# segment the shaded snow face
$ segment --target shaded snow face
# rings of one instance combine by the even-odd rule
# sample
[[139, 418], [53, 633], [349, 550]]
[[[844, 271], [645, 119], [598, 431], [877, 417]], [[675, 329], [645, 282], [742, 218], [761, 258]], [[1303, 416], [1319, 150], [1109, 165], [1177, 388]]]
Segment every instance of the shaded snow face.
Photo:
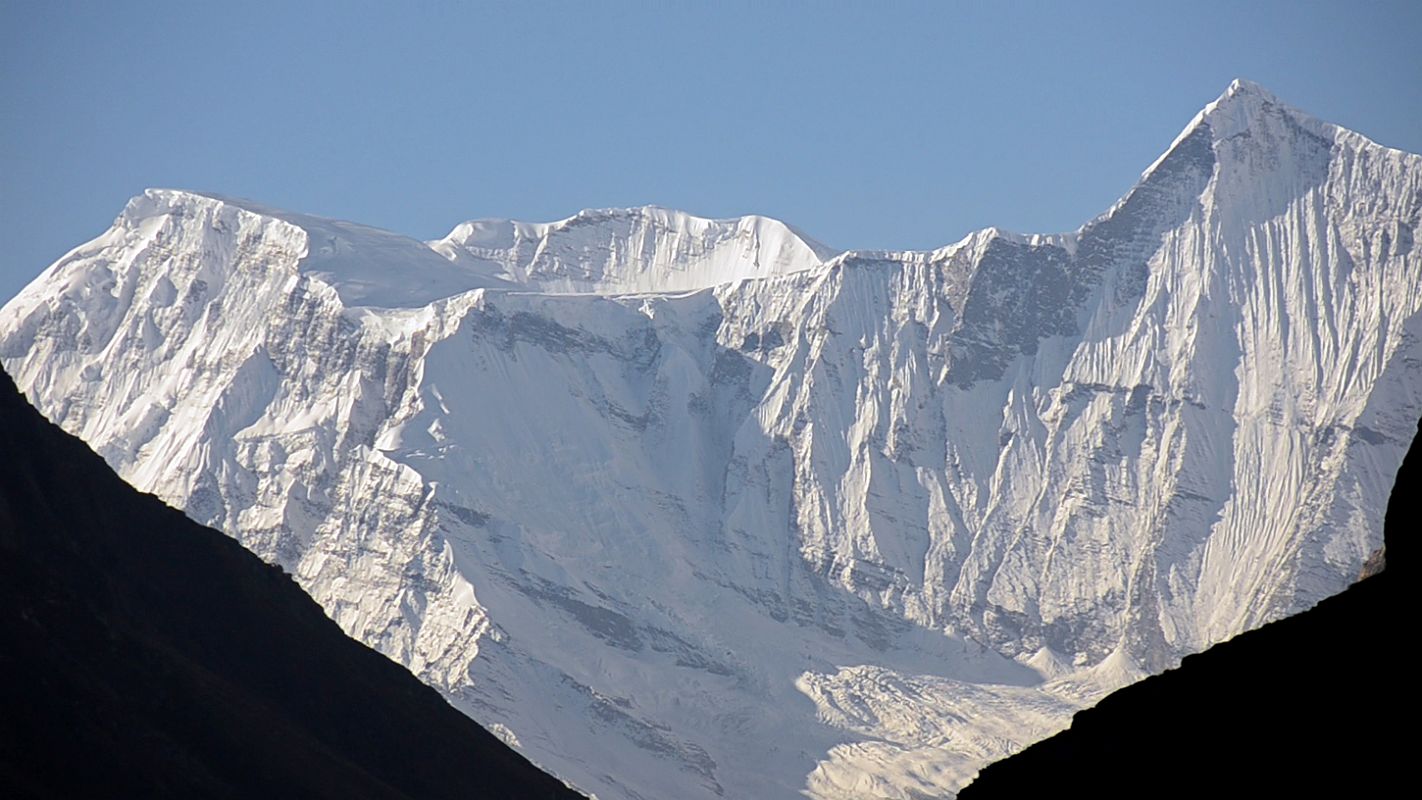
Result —
[[108, 233], [68, 254], [0, 312], [0, 359], [42, 411], [97, 448], [125, 477], [286, 567], [349, 633], [393, 656], [543, 766], [600, 797], [909, 797], [950, 793], [985, 763], [1060, 729], [1081, 705], [1199, 649], [1341, 591], [1380, 545], [1386, 497], [1422, 406], [1422, 263], [1413, 245], [1422, 215], [1422, 160], [1305, 116], [1240, 82], [1199, 115], [1120, 203], [1072, 235], [1027, 237], [986, 230], [935, 252], [833, 252], [772, 219], [706, 220], [662, 209], [587, 212], [559, 223], [471, 222], [429, 245], [359, 226], [179, 192], [153, 191], [133, 200]]

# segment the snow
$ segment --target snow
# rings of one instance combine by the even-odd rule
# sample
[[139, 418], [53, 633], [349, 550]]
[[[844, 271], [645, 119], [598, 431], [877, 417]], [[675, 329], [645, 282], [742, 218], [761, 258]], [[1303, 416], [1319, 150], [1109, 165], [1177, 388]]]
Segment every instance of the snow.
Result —
[[0, 361], [45, 414], [92, 444], [122, 475], [287, 568], [348, 632], [395, 658], [541, 765], [600, 797], [903, 797], [949, 795], [981, 766], [1065, 727], [1073, 711], [1186, 655], [1342, 590], [1382, 541], [1382, 509], [1422, 407], [1422, 160], [1301, 114], [1251, 84], [1239, 83], [1199, 115], [1122, 201], [1071, 235], [1018, 235], [990, 229], [931, 252], [837, 252], [763, 216], [714, 221], [656, 207], [591, 211], [557, 222], [470, 221], [434, 243], [208, 195], [155, 189], [132, 201], [108, 232], [66, 255], [0, 311]]
[[443, 239], [428, 244], [451, 261], [547, 292], [676, 292], [814, 269], [837, 253], [782, 222], [759, 216], [714, 220], [651, 206], [644, 208], [588, 210], [562, 221], [538, 224], [503, 220], [476, 220], [459, 225]]

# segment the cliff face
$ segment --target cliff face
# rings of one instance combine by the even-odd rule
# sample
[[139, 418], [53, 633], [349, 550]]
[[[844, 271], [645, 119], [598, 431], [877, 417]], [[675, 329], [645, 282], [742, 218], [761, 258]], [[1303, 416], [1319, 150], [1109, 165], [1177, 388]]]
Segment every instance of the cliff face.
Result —
[[526, 761], [396, 664], [345, 635], [280, 568], [265, 564], [234, 541], [124, 484], [88, 447], [42, 418], [20, 395], [7, 375], [0, 379], [0, 675], [0, 796], [17, 797], [575, 798], [579, 796]]
[[[988, 767], [958, 795], [961, 800], [1033, 797], [1045, 793], [1100, 797], [1174, 796], [1390, 797], [1401, 783], [1402, 759], [1413, 751], [1396, 697], [1414, 680], [1400, 616], [1413, 597], [1401, 584], [1413, 577], [1407, 538], [1414, 534], [1422, 485], [1422, 437], [1418, 435], [1402, 464], [1386, 513], [1387, 567], [1304, 613], [1257, 629], [1183, 660], [1181, 666], [1110, 695], [1093, 708], [1076, 713], [1069, 729]], [[1368, 560], [1375, 570], [1381, 559]]]

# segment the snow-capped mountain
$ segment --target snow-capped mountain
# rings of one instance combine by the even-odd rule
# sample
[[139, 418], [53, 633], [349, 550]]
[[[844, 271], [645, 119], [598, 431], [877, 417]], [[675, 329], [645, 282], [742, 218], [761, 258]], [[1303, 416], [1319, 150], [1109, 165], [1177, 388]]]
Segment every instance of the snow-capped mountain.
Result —
[[835, 252], [774, 219], [709, 220], [657, 208], [585, 212], [556, 224], [474, 221], [427, 245], [374, 229], [185, 192], [153, 190], [131, 201], [108, 232], [62, 258], [0, 312], [0, 359], [43, 413], [92, 444], [126, 478], [286, 567], [346, 631], [397, 659], [542, 766], [601, 798], [906, 798], [951, 793], [985, 764], [1063, 728], [1076, 709], [1181, 657], [1343, 590], [1382, 543], [1382, 511], [1422, 407], [1422, 160], [1292, 110], [1255, 85], [1239, 81], [1201, 112], [1115, 207], [1070, 235], [1018, 236], [990, 229], [933, 252]]

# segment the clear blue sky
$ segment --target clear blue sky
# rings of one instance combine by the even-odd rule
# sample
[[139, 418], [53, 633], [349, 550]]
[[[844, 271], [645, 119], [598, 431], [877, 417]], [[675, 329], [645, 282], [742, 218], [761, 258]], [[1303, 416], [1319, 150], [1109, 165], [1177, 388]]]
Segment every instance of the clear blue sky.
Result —
[[1422, 151], [1422, 2], [920, 3], [741, 2], [496, 3], [115, 2], [0, 2], [0, 300], [6, 299], [61, 253], [104, 230], [129, 197], [152, 185], [208, 190], [433, 239], [464, 219], [485, 216], [554, 220], [588, 207], [660, 204], [714, 217], [757, 212], [784, 219], [837, 247], [932, 247], [989, 224], [1020, 231], [1070, 231], [1114, 202], [1200, 108], [1239, 75], [1261, 83], [1292, 104], [1402, 150]]

